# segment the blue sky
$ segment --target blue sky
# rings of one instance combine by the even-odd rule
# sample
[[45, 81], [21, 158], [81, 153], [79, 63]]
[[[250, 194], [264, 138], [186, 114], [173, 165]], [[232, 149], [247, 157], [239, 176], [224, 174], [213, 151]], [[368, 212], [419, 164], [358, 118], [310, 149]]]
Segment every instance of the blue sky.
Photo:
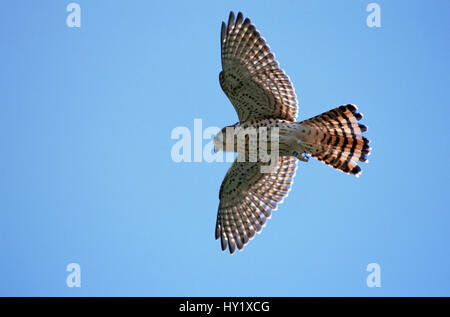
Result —
[[[448, 86], [450, 73], [448, 36], [450, 1], [377, 1], [381, 8], [381, 28], [369, 28], [366, 23], [368, 1], [189, 1], [81, 1], [81, 28], [68, 28], [66, 22], [68, 1], [9, 1], [3, 2], [0, 17], [1, 58], [0, 175], [0, 295], [51, 296], [450, 296], [449, 213], [449, 115]], [[342, 104], [357, 103], [369, 130], [366, 135], [372, 140], [373, 152], [360, 178], [345, 175], [314, 160], [299, 165], [293, 190], [263, 230], [244, 250], [232, 256], [222, 252], [214, 236], [219, 187], [230, 163], [175, 163], [171, 158], [171, 130], [182, 125], [193, 130], [194, 118], [202, 119], [203, 127], [231, 125], [238, 119], [217, 81], [221, 69], [219, 46], [220, 22], [227, 19], [230, 10], [241, 11], [255, 23], [295, 85], [299, 101], [299, 121]], [[381, 288], [366, 287], [366, 266], [373, 262], [381, 264]], [[81, 288], [66, 287], [66, 266], [73, 261], [81, 266]]]

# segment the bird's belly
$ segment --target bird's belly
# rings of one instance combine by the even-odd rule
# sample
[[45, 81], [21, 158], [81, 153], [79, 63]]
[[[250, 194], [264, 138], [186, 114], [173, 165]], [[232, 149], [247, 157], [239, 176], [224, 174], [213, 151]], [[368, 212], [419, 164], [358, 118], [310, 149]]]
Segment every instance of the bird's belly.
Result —
[[247, 158], [252, 155], [254, 156], [261, 157], [265, 155], [276, 156], [289, 156], [294, 152], [298, 141], [297, 132], [297, 123], [283, 120], [268, 119], [249, 122], [245, 122], [239, 125], [237, 132], [236, 152], [243, 154], [245, 153]]

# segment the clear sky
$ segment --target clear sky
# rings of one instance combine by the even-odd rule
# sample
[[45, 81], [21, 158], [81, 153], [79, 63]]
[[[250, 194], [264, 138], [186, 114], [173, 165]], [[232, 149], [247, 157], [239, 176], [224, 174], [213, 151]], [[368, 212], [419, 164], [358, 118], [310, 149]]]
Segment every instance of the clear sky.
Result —
[[[449, 211], [449, 73], [449, 1], [376, 1], [381, 7], [381, 28], [369, 28], [366, 23], [368, 1], [177, 1], [77, 1], [81, 8], [81, 28], [69, 28], [66, 23], [68, 1], [7, 1], [3, 1], [0, 12], [1, 65], [0, 72], [0, 295], [103, 296], [410, 296], [450, 295]], [[299, 101], [299, 121], [342, 104], [355, 103], [363, 114], [374, 151], [360, 178], [345, 175], [315, 160], [299, 164], [293, 190], [259, 235], [234, 256], [221, 252], [219, 243], [214, 238], [219, 186], [231, 163], [176, 163], [171, 159], [172, 130], [183, 125], [193, 131], [194, 119], [202, 119], [203, 128], [229, 126], [238, 120], [233, 108], [219, 86], [220, 59], [219, 38], [221, 20], [226, 20], [230, 10], [240, 11], [251, 18], [294, 83]], [[366, 282], [368, 263], [379, 263], [381, 270], [381, 288], [368, 288]], [[68, 288], [66, 265], [77, 262], [81, 268], [81, 288]]]

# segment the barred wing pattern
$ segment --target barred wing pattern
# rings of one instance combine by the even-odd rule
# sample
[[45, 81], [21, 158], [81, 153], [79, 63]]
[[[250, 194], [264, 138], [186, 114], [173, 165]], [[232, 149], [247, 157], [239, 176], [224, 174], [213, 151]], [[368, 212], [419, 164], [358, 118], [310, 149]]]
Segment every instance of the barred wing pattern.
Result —
[[240, 11], [236, 19], [232, 11], [229, 17], [228, 26], [222, 21], [221, 37], [222, 71], [219, 76], [220, 85], [230, 100], [237, 112], [240, 122], [250, 120], [274, 118], [295, 121], [297, 114], [297, 98], [292, 84], [289, 78], [280, 67], [269, 47], [248, 18], [244, 19]]
[[228, 171], [221, 185], [219, 196], [220, 201], [218, 211], [215, 235], [216, 239], [221, 238], [221, 244], [222, 250], [226, 250], [228, 245], [230, 253], [234, 253], [236, 247], [240, 250], [254, 237], [255, 233], [260, 232], [266, 222], [271, 216], [271, 212], [276, 209], [278, 204], [287, 196], [293, 182], [297, 166], [297, 158], [288, 156], [283, 156], [278, 158], [278, 163], [274, 168], [273, 173], [261, 173], [261, 167], [265, 163], [255, 162], [239, 162], [236, 160]]

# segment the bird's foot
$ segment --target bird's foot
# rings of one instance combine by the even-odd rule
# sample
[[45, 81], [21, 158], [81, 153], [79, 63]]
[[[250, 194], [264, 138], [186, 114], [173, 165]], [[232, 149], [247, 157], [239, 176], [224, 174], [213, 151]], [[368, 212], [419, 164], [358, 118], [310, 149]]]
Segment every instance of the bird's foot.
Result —
[[300, 160], [304, 162], [308, 162], [309, 161], [309, 157], [306, 152], [300, 153], [295, 151], [294, 153], [293, 151], [293, 156], [294, 156]]

